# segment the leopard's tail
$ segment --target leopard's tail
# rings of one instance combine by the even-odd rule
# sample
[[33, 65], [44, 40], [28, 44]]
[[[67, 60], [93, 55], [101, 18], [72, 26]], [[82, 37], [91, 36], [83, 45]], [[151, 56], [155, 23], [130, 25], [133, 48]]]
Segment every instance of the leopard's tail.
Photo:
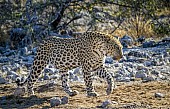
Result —
[[19, 77], [17, 77], [15, 83], [16, 81], [17, 86], [22, 86], [26, 83], [28, 79], [25, 79], [23, 82], [22, 79]]

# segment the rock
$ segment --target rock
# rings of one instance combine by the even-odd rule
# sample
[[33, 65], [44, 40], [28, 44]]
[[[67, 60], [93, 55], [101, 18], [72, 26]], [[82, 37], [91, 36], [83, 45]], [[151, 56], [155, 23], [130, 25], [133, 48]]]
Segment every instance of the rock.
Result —
[[24, 96], [25, 94], [25, 90], [26, 92], [25, 88], [18, 88], [20, 87], [16, 88], [13, 94], [13, 95], [17, 97]]
[[124, 48], [128, 48], [128, 47], [133, 45], [133, 41], [132, 37], [126, 35], [124, 36], [120, 39], [120, 41]]
[[69, 100], [67, 96], [63, 96], [65, 97], [61, 98], [61, 104], [68, 104]]
[[117, 72], [116, 72], [115, 76], [112, 77], [116, 77], [114, 78], [118, 79], [116, 78], [123, 77], [123, 75]]
[[163, 37], [162, 42], [170, 42], [170, 37], [165, 37], [167, 38], [164, 38]]
[[165, 57], [169, 57], [170, 55], [170, 53], [168, 52], [164, 52], [163, 56]]
[[24, 60], [23, 61], [29, 62], [27, 63], [32, 63], [34, 60], [34, 56], [32, 55], [28, 55], [30, 56], [22, 57], [20, 57]]
[[145, 40], [145, 36], [140, 36], [137, 40], [138, 43], [142, 44]]
[[157, 46], [170, 47], [170, 37], [165, 37], [167, 38], [164, 38], [160, 41], [157, 43]]
[[119, 63], [115, 63], [114, 65], [115, 67], [119, 67], [120, 66]]
[[146, 60], [143, 58], [139, 58], [131, 56], [130, 56], [126, 58], [128, 59], [123, 61], [127, 62], [138, 63], [142, 63]]
[[158, 77], [161, 79], [166, 79], [166, 77], [161, 74], [158, 74]]
[[8, 70], [7, 75], [12, 75], [16, 77], [20, 76], [15, 72], [13, 71], [9, 71]]
[[160, 93], [155, 93], [155, 98], [163, 98], [164, 96], [164, 94]]
[[[38, 34], [44, 30], [44, 27], [39, 25], [35, 25], [32, 27], [34, 32], [36, 33], [34, 34]], [[36, 16], [35, 15], [35, 17], [36, 17]]]
[[157, 70], [153, 70], [152, 72], [151, 70], [151, 74], [159, 76], [158, 75], [161, 73]]
[[116, 81], [121, 82], [130, 82], [131, 78], [130, 80], [130, 77], [120, 77], [116, 78]]
[[156, 42], [154, 41], [147, 41], [142, 44], [143, 48], [154, 47], [156, 46]]
[[142, 70], [147, 71], [149, 70], [142, 64], [138, 64], [136, 69], [138, 70]]
[[145, 61], [144, 64], [144, 66], [148, 67], [152, 65], [152, 62], [150, 61]]
[[53, 75], [52, 76], [51, 74], [50, 79], [59, 79], [60, 76], [57, 74]]
[[152, 66], [157, 66], [159, 62], [156, 60], [152, 60], [151, 63]]
[[6, 80], [0, 76], [0, 84], [5, 84], [6, 82]]
[[107, 64], [113, 64], [113, 59], [110, 57], [106, 57], [105, 62]]
[[82, 74], [81, 69], [79, 66], [78, 68], [77, 68], [73, 70], [73, 74]]
[[156, 78], [153, 76], [148, 76], [144, 78], [143, 81], [144, 82], [154, 81]]
[[103, 102], [102, 105], [96, 107], [99, 108], [108, 108], [108, 106], [115, 104], [119, 104], [117, 102], [109, 100], [107, 100]]
[[74, 76], [73, 71], [69, 71], [69, 78], [72, 79], [76, 76], [75, 75]]
[[73, 81], [78, 81], [79, 80], [78, 76], [74, 76]]
[[50, 103], [51, 107], [57, 106], [61, 104], [61, 99], [58, 97], [54, 97], [50, 99]]
[[0, 105], [6, 105], [7, 104], [7, 100], [5, 98], [4, 100], [0, 100]]
[[13, 50], [8, 49], [3, 55], [8, 56], [14, 55], [15, 53], [15, 51]]
[[135, 77], [137, 78], [141, 78], [142, 79], [147, 78], [147, 74], [145, 73], [141, 70], [137, 72], [136, 71]]
[[1, 57], [0, 59], [0, 63], [10, 62], [9, 61], [11, 60], [7, 57]]
[[32, 62], [22, 62], [22, 65], [26, 67], [28, 69], [30, 69], [32, 65]]
[[32, 49], [32, 55], [36, 55], [37, 51], [37, 47], [36, 47]]
[[147, 53], [138, 51], [131, 51], [126, 55], [131, 56], [144, 58], [149, 58], [150, 57]]
[[48, 73], [50, 75], [56, 74], [53, 72], [54, 71], [49, 68], [45, 68], [43, 73], [47, 74]]
[[7, 66], [2, 66], [0, 70], [3, 72], [9, 71], [8, 70]]
[[46, 80], [50, 80], [50, 76], [47, 74], [45, 74], [43, 79]]
[[19, 78], [19, 76], [16, 72], [12, 71], [7, 71], [7, 78], [13, 80], [11, 81], [15, 81], [18, 76]]
[[23, 55], [27, 55], [28, 53], [28, 48], [26, 47], [22, 48], [21, 48], [19, 52], [19, 54], [23, 56]]
[[0, 53], [2, 53], [3, 54], [6, 49], [5, 47], [1, 47], [0, 45]]

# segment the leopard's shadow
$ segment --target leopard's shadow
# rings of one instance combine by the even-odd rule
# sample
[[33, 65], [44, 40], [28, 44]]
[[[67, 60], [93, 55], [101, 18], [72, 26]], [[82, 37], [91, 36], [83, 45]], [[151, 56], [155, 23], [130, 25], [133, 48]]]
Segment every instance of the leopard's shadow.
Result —
[[[4, 109], [17, 108], [17, 109], [30, 108], [35, 105], [39, 106], [40, 105], [41, 105], [46, 102], [49, 102], [49, 99], [52, 97], [44, 97], [42, 98], [35, 95], [33, 96], [25, 97], [27, 96], [21, 97], [15, 97], [12, 93], [11, 95], [1, 96], [0, 97], [0, 108]], [[56, 85], [53, 84], [44, 84], [46, 85], [41, 85], [35, 88], [35, 93], [45, 92], [49, 92], [54, 90], [54, 86]], [[50, 108], [50, 104], [49, 106], [43, 107], [44, 108]], [[11, 89], [8, 89], [4, 88], [4, 91], [9, 90]], [[15, 90], [14, 88], [10, 90]]]
[[[46, 102], [49, 102], [49, 99], [52, 97], [46, 97], [40, 98], [36, 96], [24, 97], [16, 97], [12, 95], [7, 95], [9, 96], [1, 96], [0, 99], [0, 108], [4, 109], [17, 108], [17, 109], [30, 108], [35, 105], [37, 105], [37, 106], [42, 104]], [[47, 106], [42, 108], [50, 108], [50, 105], [49, 107]]]

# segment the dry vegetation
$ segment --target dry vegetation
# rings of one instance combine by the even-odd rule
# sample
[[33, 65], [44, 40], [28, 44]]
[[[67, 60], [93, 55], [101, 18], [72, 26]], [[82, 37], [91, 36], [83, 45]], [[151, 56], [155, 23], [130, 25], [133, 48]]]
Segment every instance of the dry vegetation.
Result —
[[[105, 88], [103, 83], [96, 83], [95, 86], [96, 91], [100, 94], [98, 97], [89, 97], [91, 98], [86, 97], [85, 92], [85, 87], [83, 83], [70, 83], [72, 84], [72, 88], [77, 90], [81, 93], [73, 97], [69, 97], [69, 103], [65, 105], [60, 105], [53, 108], [96, 108], [96, 106], [100, 106], [99, 105], [106, 100], [116, 101], [118, 104], [109, 105], [108, 108], [119, 108], [124, 109], [124, 108], [128, 109], [133, 108], [139, 109], [138, 108], [142, 109], [155, 108], [163, 108], [168, 109], [170, 105], [170, 83], [162, 81], [158, 82], [154, 82], [140, 83], [138, 80], [137, 82], [129, 83], [130, 84], [117, 83], [117, 87], [113, 92], [111, 95], [107, 96], [105, 93]], [[36, 96], [28, 97], [25, 96], [20, 98], [16, 98], [12, 95], [16, 85], [12, 84], [4, 85], [0, 85], [0, 101], [5, 98], [7, 102], [1, 103], [0, 108], [50, 108], [50, 98], [57, 96], [60, 97], [67, 96], [65, 92], [62, 89], [60, 83], [57, 84], [52, 87], [48, 87], [48, 88], [43, 85], [39, 83], [38, 82], [38, 86], [36, 89]], [[155, 98], [154, 93], [159, 92], [164, 94], [165, 96], [162, 98]]]

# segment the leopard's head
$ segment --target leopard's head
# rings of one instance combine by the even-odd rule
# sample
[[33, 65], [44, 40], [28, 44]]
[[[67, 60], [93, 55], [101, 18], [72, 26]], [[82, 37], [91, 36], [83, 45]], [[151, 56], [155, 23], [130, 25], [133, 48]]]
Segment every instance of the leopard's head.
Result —
[[109, 36], [109, 38], [107, 38], [106, 49], [107, 53], [106, 51], [106, 55], [111, 57], [115, 60], [120, 60], [123, 56], [123, 50], [122, 49], [123, 47], [119, 40], [119, 39], [116, 38], [112, 36]]

